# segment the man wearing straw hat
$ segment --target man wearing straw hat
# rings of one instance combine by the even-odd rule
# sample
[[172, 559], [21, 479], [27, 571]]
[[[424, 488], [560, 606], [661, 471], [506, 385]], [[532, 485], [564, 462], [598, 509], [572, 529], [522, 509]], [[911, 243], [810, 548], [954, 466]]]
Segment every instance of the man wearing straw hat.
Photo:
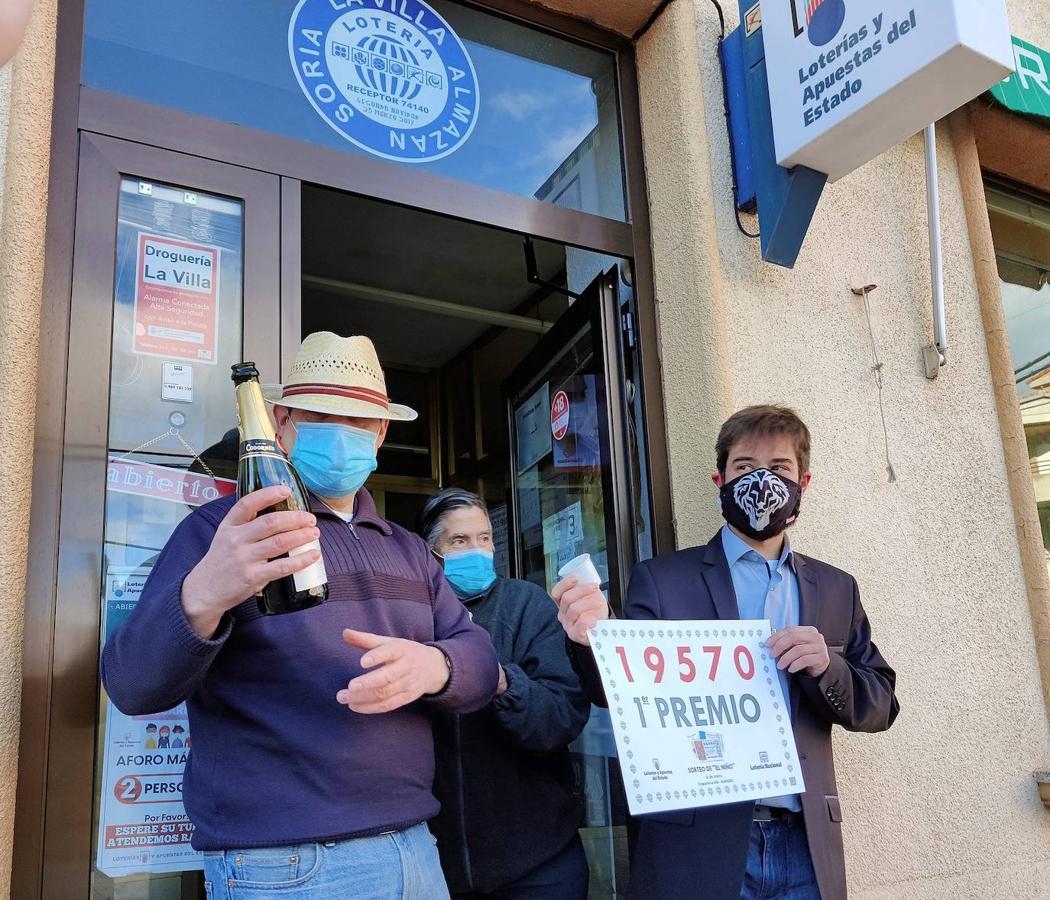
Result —
[[[388, 401], [382, 370], [370, 339], [318, 333], [305, 338], [285, 385], [268, 389], [281, 446], [288, 452], [311, 495], [311, 512], [263, 512], [287, 495], [286, 487], [266, 488], [236, 501], [226, 497], [199, 508], [179, 525], [158, 559], [132, 616], [109, 639], [102, 655], [102, 677], [111, 699], [126, 715], [150, 714], [187, 702], [194, 745], [184, 774], [184, 804], [195, 829], [192, 846], [203, 851], [209, 897], [273, 896], [433, 899], [448, 896], [427, 822], [439, 809], [431, 789], [435, 767], [429, 707], [465, 714], [488, 704], [497, 689], [498, 668], [488, 633], [472, 623], [422, 540], [381, 518], [364, 486], [391, 422], [412, 420], [416, 412]], [[289, 549], [320, 541], [329, 580], [328, 603], [293, 615], [263, 617], [252, 598], [267, 582], [315, 562], [316, 552], [281, 558]]]

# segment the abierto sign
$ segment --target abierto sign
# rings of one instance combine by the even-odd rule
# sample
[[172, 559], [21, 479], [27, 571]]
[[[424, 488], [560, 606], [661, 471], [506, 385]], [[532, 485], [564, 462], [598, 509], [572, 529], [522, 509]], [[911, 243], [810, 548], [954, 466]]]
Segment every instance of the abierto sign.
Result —
[[777, 162], [784, 167], [804, 165], [836, 180], [982, 93], [1012, 72], [1014, 60], [1004, 0], [762, 0], [761, 16]]

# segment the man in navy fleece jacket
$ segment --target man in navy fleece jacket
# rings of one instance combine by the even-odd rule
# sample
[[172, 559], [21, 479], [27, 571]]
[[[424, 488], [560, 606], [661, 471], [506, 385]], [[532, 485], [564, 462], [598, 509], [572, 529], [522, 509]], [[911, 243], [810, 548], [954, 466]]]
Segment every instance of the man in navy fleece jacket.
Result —
[[[471, 621], [422, 539], [382, 519], [363, 485], [391, 420], [415, 417], [412, 411], [389, 402], [370, 340], [319, 334], [305, 340], [286, 385], [273, 389], [278, 434], [311, 491], [311, 512], [262, 513], [288, 493], [283, 486], [203, 505], [180, 524], [158, 559], [132, 616], [105, 644], [101, 675], [112, 702], [126, 714], [153, 714], [186, 700], [194, 740], [184, 778], [184, 803], [195, 828], [193, 846], [204, 851], [209, 897], [279, 894], [283, 897], [444, 898], [448, 896], [426, 820], [437, 814], [430, 706], [462, 714], [486, 706], [496, 691], [498, 669], [490, 638]], [[327, 603], [295, 614], [262, 617], [253, 598], [266, 582], [316, 562], [316, 551], [274, 558], [318, 539], [330, 583]]]

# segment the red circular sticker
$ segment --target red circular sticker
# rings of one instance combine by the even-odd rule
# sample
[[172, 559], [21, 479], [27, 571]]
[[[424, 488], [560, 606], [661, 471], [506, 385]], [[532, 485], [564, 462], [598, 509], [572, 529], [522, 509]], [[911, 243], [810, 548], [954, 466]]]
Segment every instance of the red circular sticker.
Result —
[[551, 426], [553, 437], [557, 440], [561, 440], [567, 433], [569, 424], [570, 406], [569, 400], [565, 391], [558, 391], [553, 399], [551, 406]]

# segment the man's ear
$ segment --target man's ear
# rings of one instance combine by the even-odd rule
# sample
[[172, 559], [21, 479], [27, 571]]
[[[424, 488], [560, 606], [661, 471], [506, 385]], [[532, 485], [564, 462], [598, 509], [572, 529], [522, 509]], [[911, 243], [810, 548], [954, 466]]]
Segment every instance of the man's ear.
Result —
[[799, 482], [800, 488], [803, 493], [807, 490], [811, 482], [812, 478], [812, 473], [807, 471], [800, 477]]
[[721, 473], [717, 471], [711, 475], [711, 479], [716, 487], [720, 488], [724, 485], [725, 481], [724, 477]]
[[286, 407], [279, 405], [274, 405], [272, 409], [276, 430], [276, 435], [278, 447], [287, 455], [291, 449], [285, 447], [281, 439], [281, 433], [290, 418], [290, 410]]
[[381, 420], [380, 430], [377, 434], [376, 445], [376, 450], [378, 451], [385, 441], [389, 426], [390, 420], [383, 419], [385, 420]]

